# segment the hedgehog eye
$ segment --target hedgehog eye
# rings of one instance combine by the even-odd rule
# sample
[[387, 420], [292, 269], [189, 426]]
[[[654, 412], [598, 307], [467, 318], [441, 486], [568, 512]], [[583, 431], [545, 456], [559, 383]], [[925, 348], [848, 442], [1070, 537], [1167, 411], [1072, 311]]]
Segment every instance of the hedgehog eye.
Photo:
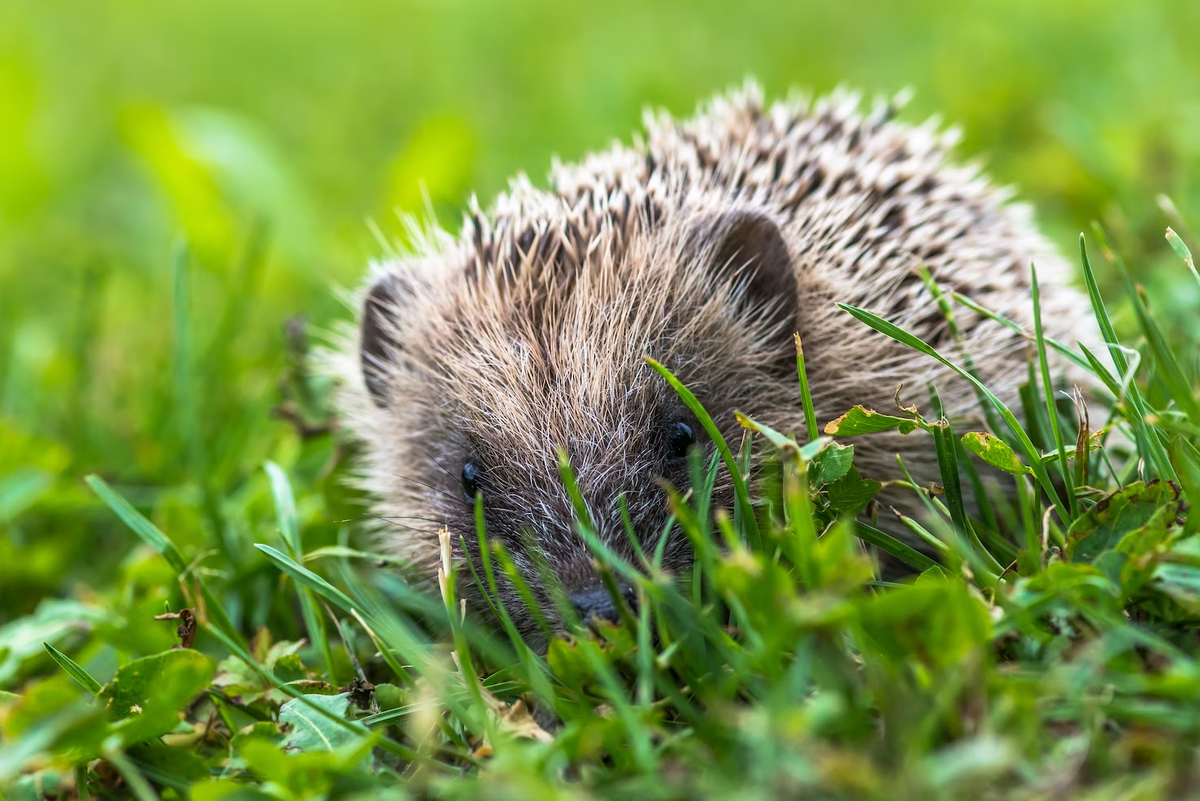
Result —
[[681, 459], [686, 457], [688, 450], [695, 442], [695, 438], [692, 428], [682, 421], [672, 424], [668, 432], [667, 444], [672, 458]]
[[479, 469], [475, 463], [471, 462], [467, 462], [462, 469], [461, 478], [465, 501], [473, 507], [476, 497], [479, 492]]

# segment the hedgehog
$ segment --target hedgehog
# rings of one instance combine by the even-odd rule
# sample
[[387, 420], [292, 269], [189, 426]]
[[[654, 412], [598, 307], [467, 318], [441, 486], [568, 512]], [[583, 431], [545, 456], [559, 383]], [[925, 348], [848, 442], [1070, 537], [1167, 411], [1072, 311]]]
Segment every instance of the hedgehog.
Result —
[[[969, 355], [980, 378], [1011, 406], [1027, 373], [1028, 339], [985, 316], [959, 309], [954, 332], [918, 269], [923, 266], [936, 282], [1032, 330], [1030, 264], [1037, 265], [1047, 335], [1074, 342], [1083, 328], [1087, 303], [1070, 285], [1068, 267], [1038, 232], [1030, 209], [985, 179], [979, 166], [951, 159], [957, 135], [935, 119], [916, 127], [895, 119], [904, 98], [864, 103], [845, 89], [814, 101], [798, 96], [768, 104], [752, 82], [703, 104], [690, 120], [646, 111], [644, 136], [566, 164], [554, 161], [547, 190], [518, 175], [487, 212], [473, 198], [457, 238], [435, 227], [406, 255], [375, 264], [359, 297], [359, 327], [343, 353], [342, 417], [364, 447], [357, 482], [370, 497], [383, 549], [404, 559], [420, 577], [437, 571], [440, 530], [478, 566], [475, 500], [480, 495], [487, 538], [501, 541], [549, 621], [562, 626], [545, 581], [547, 567], [583, 619], [614, 615], [559, 471], [559, 449], [567, 455], [597, 537], [619, 557], [635, 562], [623, 514], [648, 553], [662, 544], [664, 568], [684, 572], [693, 559], [687, 540], [671, 529], [664, 482], [686, 491], [691, 448], [711, 458], [715, 446], [679, 395], [644, 361], [647, 356], [666, 366], [699, 399], [727, 441], [740, 439], [736, 409], [783, 433], [806, 429], [796, 372], [795, 334], [802, 338], [815, 413], [823, 423], [856, 406], [893, 409], [899, 386], [936, 386], [948, 417], [973, 420], [981, 415], [972, 387], [941, 364], [866, 328], [835, 305], [840, 302], [868, 309], [953, 356]], [[937, 477], [934, 449], [916, 437], [886, 431], [856, 440], [855, 465], [880, 480], [897, 477], [897, 454], [920, 481]], [[533, 642], [541, 637], [531, 612], [502, 575], [498, 592], [523, 636]], [[712, 507], [732, 506], [732, 481], [718, 478]]]

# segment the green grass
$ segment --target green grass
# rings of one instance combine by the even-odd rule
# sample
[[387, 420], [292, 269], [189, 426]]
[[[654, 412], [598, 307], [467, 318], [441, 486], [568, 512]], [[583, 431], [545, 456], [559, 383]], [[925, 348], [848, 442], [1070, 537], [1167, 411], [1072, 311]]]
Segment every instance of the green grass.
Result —
[[[342, 537], [335, 547], [306, 543], [303, 494], [296, 496], [287, 470], [267, 461], [263, 478], [275, 522], [254, 545], [271, 592], [255, 601], [220, 548], [176, 541], [171, 525], [156, 525], [102, 478], [88, 477], [91, 490], [141, 540], [111, 591], [40, 611], [0, 630], [0, 649], [25, 681], [0, 700], [0, 782], [9, 798], [60, 797], [85, 783], [92, 797], [290, 798], [624, 796], [668, 797], [797, 795], [838, 798], [1176, 797], [1196, 779], [1200, 692], [1200, 541], [1188, 501], [1200, 497], [1200, 434], [1187, 412], [1196, 402], [1195, 380], [1140, 307], [1141, 340], [1117, 340], [1098, 292], [1092, 298], [1119, 372], [1096, 383], [1120, 382], [1121, 395], [1092, 405], [1092, 416], [1112, 406], [1109, 424], [1096, 431], [1064, 415], [1050, 386], [1031, 386], [1026, 396], [1053, 422], [1034, 433], [981, 384], [1005, 430], [958, 432], [944, 419], [853, 410], [804, 444], [739, 415], [750, 437], [737, 455], [719, 437], [703, 407], [663, 366], [651, 363], [716, 439], [719, 451], [707, 467], [694, 458], [692, 493], [667, 492], [674, 520], [693, 546], [693, 575], [668, 575], [654, 553], [624, 563], [593, 534], [567, 462], [562, 477], [581, 512], [579, 526], [620, 611], [620, 623], [587, 630], [576, 619], [542, 656], [521, 641], [494, 590], [498, 571], [520, 581], [499, 542], [485, 543], [482, 572], [445, 560], [440, 596], [421, 593]], [[927, 439], [941, 466], [941, 494], [919, 493], [929, 513], [911, 526], [934, 545], [928, 557], [854, 516], [881, 487], [853, 466], [853, 437], [891, 427]], [[1024, 514], [967, 514], [960, 479], [969, 459], [971, 470], [1008, 472]], [[757, 459], [768, 477], [754, 486], [738, 483], [739, 514], [708, 508], [720, 470], [741, 470]], [[971, 375], [968, 370], [884, 319], [846, 306], [863, 324]], [[1044, 338], [1038, 322], [1032, 380], [1054, 376], [1050, 351], [1076, 352]], [[879, 550], [909, 563], [920, 575], [899, 583], [880, 581]], [[470, 581], [485, 595], [485, 613], [462, 617], [457, 599]], [[616, 590], [618, 577], [634, 587], [638, 603], [631, 608]], [[79, 609], [89, 609], [91, 627], [78, 627]], [[125, 644], [133, 630], [144, 630], [140, 646]]]

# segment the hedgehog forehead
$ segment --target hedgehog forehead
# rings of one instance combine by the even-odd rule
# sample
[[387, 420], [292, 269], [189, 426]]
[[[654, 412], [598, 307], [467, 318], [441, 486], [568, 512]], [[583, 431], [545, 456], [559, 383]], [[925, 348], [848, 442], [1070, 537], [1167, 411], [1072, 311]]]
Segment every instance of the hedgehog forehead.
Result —
[[547, 438], [565, 446], [571, 438], [630, 440], [642, 435], [657, 413], [679, 403], [671, 389], [645, 364], [644, 355], [663, 361], [702, 361], [703, 351], [693, 352], [727, 324], [717, 310], [704, 308], [722, 301], [677, 252], [634, 252], [626, 251], [622, 258], [596, 258], [572, 275], [529, 271], [505, 282], [462, 282], [450, 313], [433, 314], [424, 348], [439, 386], [437, 394], [468, 429], [484, 430], [522, 449], [545, 446]]
[[481, 263], [471, 249], [453, 255], [423, 300], [423, 310], [409, 322], [419, 370], [408, 391], [418, 406], [434, 402], [441, 425], [451, 429], [461, 445], [487, 462], [513, 461], [555, 473], [556, 448], [566, 447], [573, 461], [595, 465], [620, 463], [626, 472], [642, 468], [648, 443], [663, 425], [687, 411], [675, 392], [644, 362], [647, 355], [667, 365], [683, 381], [724, 410], [735, 388], [753, 385], [752, 374], [764, 340], [763, 331], [739, 317], [738, 288], [716, 278], [710, 267], [690, 249], [686, 233], [695, 220], [683, 214], [662, 219], [654, 230], [602, 228], [590, 244], [570, 251], [584, 256], [577, 260], [562, 248], [541, 248], [536, 236], [530, 246], [539, 257]]
[[476, 304], [473, 316], [459, 318], [455, 335], [437, 346], [444, 396], [457, 410], [457, 415], [479, 427], [498, 427], [527, 439], [553, 436], [564, 446], [566, 434], [623, 433], [645, 422], [662, 391], [642, 356], [660, 354], [673, 337], [673, 315], [660, 303], [651, 313], [638, 307], [652, 302], [646, 295], [638, 298], [609, 293], [605, 287], [585, 287], [578, 283], [542, 297], [508, 298], [510, 306], [501, 313], [487, 313]]

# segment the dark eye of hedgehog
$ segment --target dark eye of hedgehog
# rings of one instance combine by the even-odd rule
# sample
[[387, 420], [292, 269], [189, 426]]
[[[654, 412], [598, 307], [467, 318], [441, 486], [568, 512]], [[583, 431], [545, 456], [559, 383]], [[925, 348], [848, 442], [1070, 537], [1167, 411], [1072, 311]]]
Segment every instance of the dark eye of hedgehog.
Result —
[[475, 463], [471, 462], [467, 462], [463, 467], [461, 475], [462, 486], [464, 493], [464, 498], [468, 504], [473, 506], [477, 495], [479, 491], [478, 478], [479, 480], [479, 469]]
[[695, 442], [695, 436], [691, 427], [681, 420], [672, 424], [668, 430], [667, 446], [672, 459], [682, 459], [686, 457], [688, 450]]

